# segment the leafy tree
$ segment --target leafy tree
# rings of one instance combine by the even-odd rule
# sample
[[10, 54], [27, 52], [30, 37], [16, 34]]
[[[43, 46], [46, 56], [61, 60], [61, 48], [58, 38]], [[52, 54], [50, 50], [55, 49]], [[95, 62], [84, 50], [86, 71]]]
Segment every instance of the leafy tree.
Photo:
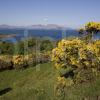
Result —
[[9, 42], [3, 41], [1, 41], [0, 44], [0, 54], [13, 54], [14, 50], [14, 44]]
[[34, 48], [32, 47], [36, 46], [36, 39], [34, 38], [30, 38], [24, 41], [28, 43], [28, 47], [30, 48]]
[[53, 45], [51, 41], [49, 40], [43, 40], [40, 45], [40, 50], [43, 51], [51, 51], [53, 49]]

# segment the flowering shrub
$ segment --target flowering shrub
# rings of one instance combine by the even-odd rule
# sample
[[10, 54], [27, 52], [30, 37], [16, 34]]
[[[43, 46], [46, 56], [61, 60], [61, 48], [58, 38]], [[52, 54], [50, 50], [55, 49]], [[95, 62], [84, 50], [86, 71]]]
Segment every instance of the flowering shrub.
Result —
[[47, 51], [46, 53], [40, 53], [39, 55], [39, 59], [40, 63], [45, 63], [49, 61], [50, 61], [50, 55]]
[[94, 75], [96, 71], [96, 74], [99, 68], [100, 62], [100, 41], [98, 40], [91, 43], [88, 43], [88, 44], [84, 42], [84, 41], [77, 38], [76, 39], [68, 40], [63, 39], [63, 40], [59, 42], [57, 47], [54, 50], [53, 48], [52, 55], [52, 61], [56, 62], [55, 63], [55, 66], [59, 73], [60, 77], [70, 78], [74, 81], [78, 76], [79, 74], [80, 76], [80, 80], [83, 76], [81, 77], [80, 72], [81, 70], [86, 71], [82, 69], [87, 69], [91, 70], [93, 74], [91, 75]]
[[3, 60], [0, 59], [0, 70], [11, 69], [12, 67], [12, 63], [11, 62], [7, 62]]
[[90, 22], [86, 24], [85, 27], [86, 31], [90, 33], [92, 33], [93, 31], [94, 34], [100, 31], [100, 22]]
[[13, 60], [13, 66], [15, 69], [19, 69], [23, 68], [27, 66], [27, 64], [26, 60], [25, 60], [23, 55], [15, 55], [17, 56], [13, 56], [12, 62]]
[[29, 54], [24, 56], [24, 60], [26, 61], [29, 66], [35, 66], [37, 63], [36, 58], [36, 54]]
[[12, 56], [4, 55], [0, 56], [0, 70], [9, 69], [20, 69], [25, 68], [29, 66], [35, 66], [37, 64], [41, 63], [45, 63], [49, 61], [50, 61], [51, 58], [50, 53], [52, 52], [47, 52], [45, 53], [37, 53], [36, 55], [36, 53], [25, 55], [16, 55]]
[[0, 70], [11, 69], [12, 69], [12, 56], [4, 55], [6, 56], [1, 55], [3, 56], [0, 56]]
[[84, 27], [79, 30], [79, 32], [82, 36], [82, 34], [85, 35], [85, 39], [89, 42], [91, 42], [93, 40], [94, 34], [96, 34], [100, 32], [100, 22], [89, 22], [85, 24]]

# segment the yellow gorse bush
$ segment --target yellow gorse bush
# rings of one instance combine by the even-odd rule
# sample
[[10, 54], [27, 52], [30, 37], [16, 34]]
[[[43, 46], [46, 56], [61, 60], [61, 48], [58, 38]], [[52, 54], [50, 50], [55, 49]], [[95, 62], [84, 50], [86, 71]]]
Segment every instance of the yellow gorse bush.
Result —
[[94, 31], [95, 32], [100, 31], [100, 22], [90, 22], [85, 25], [86, 30], [90, 32]]
[[83, 28], [81, 28], [77, 31], [79, 31], [79, 35], [80, 33], [82, 37], [81, 36], [82, 40], [84, 37], [84, 40], [88, 42], [92, 42], [94, 40], [94, 36], [95, 34], [99, 34], [100, 30], [100, 22], [89, 22], [85, 24]]
[[79, 33], [82, 34], [86, 35], [85, 36], [85, 40], [86, 39], [90, 41], [93, 40], [94, 33], [95, 34], [96, 34], [100, 32], [100, 22], [89, 22], [85, 24], [84, 27], [79, 29]]
[[19, 69], [24, 67], [28, 64], [25, 63], [27, 63], [25, 57], [24, 59], [24, 55], [15, 55], [17, 56], [13, 56], [12, 63], [13, 61], [13, 66], [15, 69]]
[[52, 54], [53, 53], [52, 57], [52, 61], [55, 61], [56, 63], [55, 62], [57, 69], [58, 67], [57, 65], [61, 64], [60, 65], [59, 67], [62, 67], [65, 65], [69, 64], [73, 64], [71, 63], [76, 64], [78, 63], [78, 57], [79, 59], [78, 54], [78, 50], [81, 45], [79, 45], [83, 43], [83, 41], [82, 41], [77, 38], [78, 39], [73, 39], [73, 41], [69, 40], [62, 40], [62, 41], [58, 43], [58, 48], [57, 46], [54, 50], [53, 48]]
[[43, 53], [36, 53], [38, 54], [34, 53], [33, 53], [25, 55], [0, 55], [0, 70], [6, 69], [4, 70], [9, 69], [21, 69], [31, 66], [32, 67], [36, 65], [37, 64], [41, 63], [45, 63], [51, 60], [51, 52], [47, 52]]
[[86, 43], [82, 40], [79, 39], [79, 38], [75, 38], [77, 39], [67, 40], [64, 39], [59, 42], [57, 47], [54, 50], [53, 48], [52, 55], [52, 61], [56, 62], [55, 63], [55, 67], [59, 70], [61, 78], [62, 77], [73, 77], [77, 76], [78, 70], [83, 69], [87, 69], [89, 68], [94, 70], [95, 69], [97, 70], [99, 68], [100, 62], [100, 40], [97, 40], [91, 43]]
[[16, 55], [18, 56], [13, 56], [13, 63], [16, 64], [23, 64], [24, 58], [22, 55]]
[[8, 55], [0, 55], [0, 70], [7, 69], [12, 69], [12, 61], [11, 63], [12, 59], [12, 56]]

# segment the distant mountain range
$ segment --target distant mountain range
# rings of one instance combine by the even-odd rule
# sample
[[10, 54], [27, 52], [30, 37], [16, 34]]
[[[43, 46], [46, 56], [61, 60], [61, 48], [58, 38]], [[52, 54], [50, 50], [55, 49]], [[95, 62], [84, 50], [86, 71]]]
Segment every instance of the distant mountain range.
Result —
[[0, 29], [26, 29], [24, 28], [29, 29], [48, 29], [46, 30], [53, 29], [70, 29], [70, 28], [58, 25], [54, 24], [50, 24], [44, 25], [40, 24], [36, 25], [24, 26], [14, 26], [3, 24], [4, 25], [0, 25]]

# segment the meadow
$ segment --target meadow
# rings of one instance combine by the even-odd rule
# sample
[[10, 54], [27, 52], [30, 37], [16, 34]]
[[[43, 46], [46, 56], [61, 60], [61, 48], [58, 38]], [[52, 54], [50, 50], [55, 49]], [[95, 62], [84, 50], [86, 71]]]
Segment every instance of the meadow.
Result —
[[[50, 62], [48, 63], [37, 65], [37, 66], [33, 68], [31, 67], [24, 70], [19, 70], [21, 71], [15, 70], [9, 70], [1, 72], [0, 73], [0, 100], [60, 100], [55, 98], [54, 89], [57, 79], [56, 80], [57, 75], [53, 66], [55, 65]], [[90, 100], [98, 100], [100, 99], [96, 99], [100, 96], [100, 77], [99, 77], [94, 80], [96, 81], [85, 83], [86, 84], [75, 85], [74, 87], [70, 87], [65, 89], [66, 92], [65, 93], [66, 95], [64, 100], [86, 100], [86, 98]], [[10, 88], [10, 90], [8, 91], [5, 90], [8, 88]], [[40, 67], [40, 69], [36, 69], [36, 67]]]
[[[98, 38], [97, 40], [93, 38], [95, 33], [96, 34], [100, 32], [100, 23], [98, 22], [89, 22], [84, 27], [79, 30], [80, 37], [63, 38], [62, 40], [55, 41], [51, 41], [47, 39], [31, 38], [15, 43], [8, 42], [4, 41], [0, 41], [0, 51], [1, 49], [0, 56], [0, 100], [53, 100], [100, 100], [100, 41]], [[19, 47], [16, 53], [15, 53], [14, 49], [15, 45]]]

